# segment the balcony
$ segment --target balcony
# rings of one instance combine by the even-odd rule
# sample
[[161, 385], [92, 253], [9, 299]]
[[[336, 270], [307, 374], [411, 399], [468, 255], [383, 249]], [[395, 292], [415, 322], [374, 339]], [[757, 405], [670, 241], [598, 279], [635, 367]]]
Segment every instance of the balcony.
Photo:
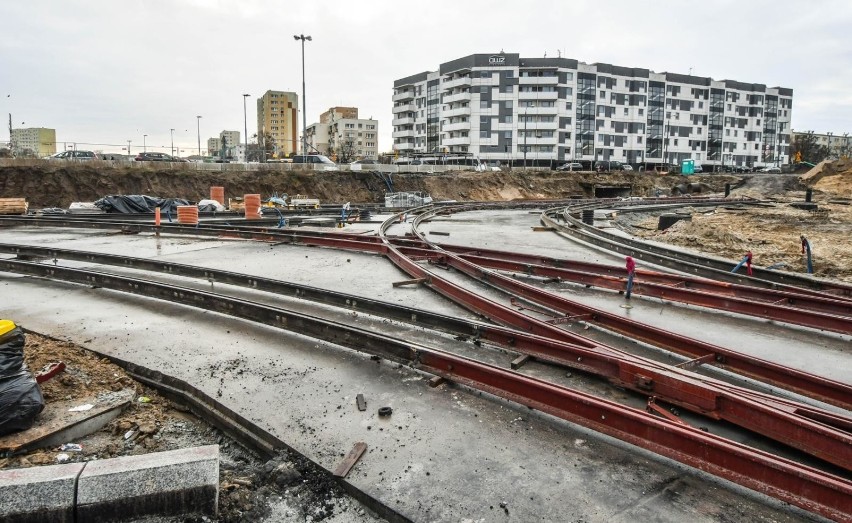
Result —
[[393, 102], [399, 102], [408, 100], [412, 100], [414, 97], [414, 90], [404, 90], [406, 91], [401, 91], [393, 95]]
[[463, 77], [444, 82], [441, 84], [442, 90], [447, 91], [458, 87], [467, 86], [471, 86], [471, 79], [468, 75], [468, 77]]
[[465, 122], [457, 122], [445, 124], [442, 127], [442, 131], [448, 132], [453, 131], [465, 130], [469, 130], [471, 125], [470, 120]]
[[415, 118], [411, 117], [403, 117], [401, 118], [396, 118], [392, 120], [392, 125], [394, 126], [411, 125], [415, 123]]
[[[516, 109], [518, 116], [521, 116], [525, 114], [532, 115], [557, 115], [557, 107], [525, 107], [521, 106]], [[573, 116], [573, 114], [563, 115], [566, 116]]]
[[415, 146], [413, 141], [402, 141], [393, 145], [393, 149], [398, 151], [413, 150]]
[[469, 102], [471, 98], [471, 92], [464, 92], [448, 95], [443, 96], [443, 103], [449, 104], [450, 103], [460, 102], [467, 101]]
[[395, 105], [392, 110], [393, 113], [410, 112], [417, 111], [416, 107], [414, 103], [409, 103], [407, 104]]
[[558, 92], [519, 92], [518, 97], [521, 100], [550, 100], [554, 101], [558, 99]]
[[517, 143], [519, 146], [528, 145], [556, 145], [559, 143], [557, 133], [554, 133], [554, 136], [548, 137], [538, 137], [532, 136], [526, 137], [522, 136], [518, 138]]
[[401, 130], [399, 131], [395, 131], [392, 133], [392, 137], [395, 138], [403, 138], [414, 137], [417, 133], [413, 130]]
[[526, 122], [520, 121], [516, 124], [516, 128], [520, 131], [527, 130], [534, 130], [538, 129], [547, 130], [556, 130], [558, 127], [558, 121], [555, 120], [551, 122]]
[[467, 107], [460, 107], [446, 110], [441, 112], [441, 116], [445, 118], [449, 118], [457, 116], [469, 116], [471, 113], [471, 109], [468, 105]]
[[534, 77], [525, 77], [521, 76], [519, 79], [519, 85], [558, 85], [558, 76]]
[[472, 142], [470, 136], [465, 137], [442, 138], [441, 142], [441, 146], [447, 146], [468, 145]]

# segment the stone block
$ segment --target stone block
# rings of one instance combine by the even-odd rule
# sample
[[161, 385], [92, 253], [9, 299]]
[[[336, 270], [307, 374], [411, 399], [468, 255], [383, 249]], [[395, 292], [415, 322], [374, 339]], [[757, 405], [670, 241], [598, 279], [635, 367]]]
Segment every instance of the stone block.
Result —
[[77, 479], [86, 463], [65, 464], [6, 470], [0, 471], [0, 521], [11, 523], [42, 523], [48, 521], [55, 523], [74, 523], [75, 494]]
[[89, 462], [79, 478], [77, 494], [77, 520], [93, 523], [124, 520], [149, 515], [174, 515], [194, 513], [213, 515], [217, 513], [219, 475], [219, 445], [206, 446]]

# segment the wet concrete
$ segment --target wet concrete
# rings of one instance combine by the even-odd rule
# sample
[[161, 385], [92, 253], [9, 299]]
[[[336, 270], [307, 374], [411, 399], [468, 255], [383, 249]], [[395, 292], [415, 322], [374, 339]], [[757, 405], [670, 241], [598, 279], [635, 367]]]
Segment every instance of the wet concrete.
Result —
[[[0, 274], [0, 314], [30, 329], [68, 339], [98, 351], [127, 359], [189, 381], [331, 470], [358, 440], [368, 442], [369, 449], [347, 479], [402, 513], [418, 521], [470, 520], [631, 521], [641, 518], [656, 521], [796, 521], [813, 519], [806, 514], [583, 428], [456, 386], [427, 387], [427, 376], [332, 345], [220, 315], [110, 291]], [[390, 283], [406, 276], [380, 257], [311, 248], [169, 238], [152, 237], [70, 233], [13, 229], [0, 232], [0, 240], [153, 257], [296, 281], [454, 314], [467, 314], [421, 287], [392, 288]], [[508, 238], [483, 235], [481, 222], [435, 223], [435, 230], [450, 230], [452, 241], [486, 239], [482, 247], [521, 250], [600, 260], [599, 252], [582, 251], [554, 233], [532, 233], [528, 227], [538, 224], [535, 215], [513, 213], [500, 230], [509, 230]], [[616, 308], [620, 298], [589, 293], [588, 300], [600, 299]], [[367, 396], [368, 410], [360, 413], [354, 403], [358, 392]], [[375, 411], [382, 406], [393, 406], [393, 416], [380, 419]], [[545, 374], [553, 369], [528, 366], [525, 372]], [[497, 351], [491, 357], [498, 362], [504, 357]], [[621, 257], [610, 257], [618, 265]]]

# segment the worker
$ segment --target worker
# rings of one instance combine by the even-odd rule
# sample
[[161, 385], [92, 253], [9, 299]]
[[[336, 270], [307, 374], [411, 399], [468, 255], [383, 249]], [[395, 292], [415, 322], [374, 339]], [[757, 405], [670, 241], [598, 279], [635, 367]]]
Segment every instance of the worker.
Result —
[[753, 255], [751, 251], [747, 251], [743, 258], [734, 268], [731, 272], [735, 273], [745, 264], [747, 268], [747, 275], [752, 277], [752, 261]]
[[349, 213], [350, 209], [350, 202], [346, 202], [342, 207], [341, 216], [341, 221], [345, 220], [347, 217]]
[[802, 254], [806, 254], [807, 258], [806, 262], [807, 264], [807, 274], [813, 274], [812, 253], [811, 249], [811, 245], [808, 239], [804, 235], [800, 235]]
[[635, 271], [636, 266], [635, 261], [631, 256], [627, 256], [626, 259], [627, 282], [627, 286], [625, 294], [625, 298], [629, 300], [631, 296], [633, 286]]

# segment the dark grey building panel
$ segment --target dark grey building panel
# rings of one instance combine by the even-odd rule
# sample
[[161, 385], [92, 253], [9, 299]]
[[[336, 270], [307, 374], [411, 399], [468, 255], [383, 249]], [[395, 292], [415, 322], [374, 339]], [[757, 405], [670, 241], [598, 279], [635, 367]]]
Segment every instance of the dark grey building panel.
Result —
[[773, 88], [779, 90], [779, 95], [792, 97], [793, 95], [793, 89], [791, 88], [775, 87]]
[[765, 92], [767, 87], [763, 84], [757, 84], [741, 82], [730, 80], [724, 80], [724, 84], [727, 88], [740, 90], [744, 91], [761, 92]]
[[471, 69], [475, 67], [494, 67], [517, 66], [519, 61], [519, 55], [508, 53], [496, 53], [494, 54], [479, 54], [471, 55], [441, 64], [439, 70], [441, 74], [445, 74], [460, 70]]
[[672, 73], [665, 73], [666, 81], [680, 83], [702, 86], [710, 86], [712, 79], [708, 77], [701, 77]]
[[423, 72], [405, 78], [394, 81], [394, 88], [408, 85], [412, 85], [426, 80], [429, 73], [427, 72]]
[[648, 69], [638, 68], [632, 68], [610, 65], [612, 64], [598, 63], [592, 64], [596, 67], [598, 74], [607, 74], [624, 76], [642, 78], [649, 78], [650, 72]]
[[576, 69], [579, 63], [578, 60], [565, 58], [522, 58], [520, 61], [520, 67], [525, 67], [529, 68], [533, 67], [542, 68], [559, 68]]

